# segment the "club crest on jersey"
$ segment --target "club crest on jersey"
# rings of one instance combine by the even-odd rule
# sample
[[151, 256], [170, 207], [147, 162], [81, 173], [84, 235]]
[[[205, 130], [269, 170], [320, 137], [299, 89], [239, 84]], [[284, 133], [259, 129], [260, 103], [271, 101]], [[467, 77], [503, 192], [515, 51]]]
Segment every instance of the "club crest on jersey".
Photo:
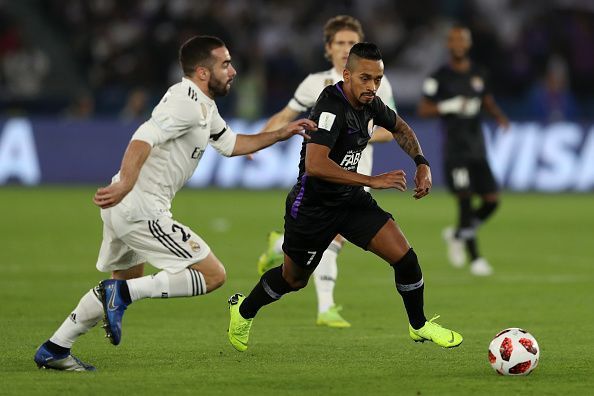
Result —
[[371, 137], [373, 135], [374, 129], [374, 124], [373, 119], [370, 119], [367, 126], [369, 136]]
[[189, 244], [192, 251], [197, 252], [200, 250], [200, 245], [196, 242], [192, 240], [189, 240], [188, 243]]
[[470, 81], [471, 85], [474, 90], [478, 92], [482, 92], [484, 89], [484, 82], [482, 78], [478, 76], [473, 76]]

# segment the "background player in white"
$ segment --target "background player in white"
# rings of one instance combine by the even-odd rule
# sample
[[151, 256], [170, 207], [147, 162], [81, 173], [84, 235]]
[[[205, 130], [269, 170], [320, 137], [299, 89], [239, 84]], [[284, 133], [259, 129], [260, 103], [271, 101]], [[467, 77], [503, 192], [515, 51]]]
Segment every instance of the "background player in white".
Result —
[[[277, 129], [296, 119], [298, 115], [307, 111], [312, 108], [322, 91], [326, 86], [335, 84], [342, 79], [343, 72], [350, 50], [354, 44], [363, 41], [364, 35], [360, 22], [351, 16], [339, 15], [328, 20], [324, 27], [325, 58], [332, 62], [332, 69], [308, 75], [301, 83], [287, 106], [270, 118], [262, 130], [267, 131]], [[346, 240], [339, 234], [325, 252], [320, 263], [313, 274], [318, 302], [317, 324], [336, 328], [350, 327], [350, 323], [345, 320], [339, 313], [340, 309], [334, 302], [334, 288], [338, 272], [337, 265], [337, 256]], [[261, 275], [269, 269], [282, 263], [284, 256], [282, 249], [283, 239], [283, 234], [274, 231], [269, 234], [267, 251], [261, 255], [258, 261], [258, 270]], [[372, 167], [373, 149], [372, 145], [367, 145], [358, 164], [357, 172], [366, 175], [371, 175]], [[385, 76], [376, 94], [390, 107], [395, 109], [392, 87]], [[393, 135], [383, 128], [376, 128], [369, 143], [393, 141]]]
[[[119, 173], [115, 175], [110, 185], [97, 190], [93, 200], [101, 209], [103, 224], [103, 239], [96, 268], [104, 272], [112, 272], [112, 279], [105, 280], [83, 296], [78, 305], [48, 341], [38, 348], [34, 360], [39, 367], [61, 370], [88, 371], [96, 369], [71, 355], [70, 350], [76, 339], [98, 323], [103, 316], [106, 334], [115, 346], [121, 341], [121, 322], [124, 311], [132, 302], [146, 298], [188, 297], [210, 293], [225, 282], [225, 269], [204, 240], [189, 228], [173, 219], [170, 210], [172, 200], [194, 172], [208, 143], [223, 155], [232, 156], [251, 153], [297, 134], [308, 137], [304, 131], [314, 129], [316, 124], [308, 120], [298, 120], [272, 132], [255, 135], [236, 135], [219, 115], [214, 98], [228, 93], [236, 73], [228, 51], [223, 42], [217, 38], [208, 36], [196, 36], [180, 46], [179, 58], [184, 74], [182, 81], [172, 86], [153, 110], [151, 118], [136, 130], [124, 155]], [[162, 271], [155, 274], [142, 277], [146, 261]]]

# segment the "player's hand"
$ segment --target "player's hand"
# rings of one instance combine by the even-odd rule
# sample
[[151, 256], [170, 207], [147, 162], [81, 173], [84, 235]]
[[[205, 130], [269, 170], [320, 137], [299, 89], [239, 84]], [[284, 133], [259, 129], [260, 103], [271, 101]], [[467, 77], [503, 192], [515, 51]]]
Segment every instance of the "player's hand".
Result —
[[298, 119], [288, 124], [284, 127], [279, 130], [280, 136], [279, 140], [282, 141], [287, 139], [294, 135], [299, 135], [307, 139], [312, 138], [305, 131], [317, 130], [317, 124], [311, 120], [307, 119]]
[[97, 190], [93, 198], [93, 202], [98, 206], [104, 209], [117, 205], [128, 193], [131, 189], [120, 181], [118, 181], [106, 187], [100, 188]]
[[386, 189], [393, 188], [402, 191], [406, 191], [406, 173], [402, 170], [395, 170], [389, 172], [380, 174], [372, 177], [370, 187], [376, 189]]
[[419, 164], [417, 168], [414, 181], [416, 186], [414, 190], [415, 194], [412, 196], [416, 199], [419, 199], [429, 194], [432, 186], [432, 179], [431, 174], [430, 167], [424, 164]]

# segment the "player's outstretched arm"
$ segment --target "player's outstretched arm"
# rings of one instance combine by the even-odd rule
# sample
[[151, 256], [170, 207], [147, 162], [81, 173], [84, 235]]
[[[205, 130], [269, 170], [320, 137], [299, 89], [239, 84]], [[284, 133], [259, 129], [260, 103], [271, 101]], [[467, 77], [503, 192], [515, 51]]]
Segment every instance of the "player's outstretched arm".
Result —
[[308, 119], [299, 119], [288, 124], [281, 128], [274, 131], [261, 133], [252, 135], [238, 134], [232, 154], [232, 156], [243, 155], [252, 153], [267, 147], [277, 142], [286, 140], [294, 135], [299, 135], [309, 140], [310, 136], [305, 132], [317, 129], [316, 123]]
[[403, 150], [405, 152], [414, 160], [417, 167], [414, 180], [416, 186], [414, 190], [415, 194], [413, 195], [415, 199], [419, 199], [429, 194], [432, 184], [432, 179], [428, 161], [424, 158], [422, 150], [415, 133], [410, 127], [400, 116], [396, 116], [396, 122], [393, 133], [395, 139]]
[[109, 186], [98, 189], [94, 196], [93, 201], [96, 205], [104, 209], [117, 205], [133, 188], [137, 180], [142, 167], [149, 155], [152, 147], [149, 143], [139, 140], [132, 140], [129, 144], [124, 155], [120, 171], [120, 180], [109, 185]]
[[285, 126], [292, 121], [296, 119], [299, 113], [287, 106], [285, 108], [270, 117], [260, 132], [268, 132], [277, 130]]

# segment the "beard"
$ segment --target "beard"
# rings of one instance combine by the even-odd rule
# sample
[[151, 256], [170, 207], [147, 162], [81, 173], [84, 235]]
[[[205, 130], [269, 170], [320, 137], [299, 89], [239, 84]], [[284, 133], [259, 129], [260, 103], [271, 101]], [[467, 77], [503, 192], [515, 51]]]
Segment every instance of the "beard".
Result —
[[209, 91], [211, 92], [213, 96], [217, 97], [222, 96], [226, 96], [229, 92], [230, 88], [229, 84], [230, 84], [232, 80], [221, 81], [215, 80], [211, 78], [209, 81], [208, 86]]

